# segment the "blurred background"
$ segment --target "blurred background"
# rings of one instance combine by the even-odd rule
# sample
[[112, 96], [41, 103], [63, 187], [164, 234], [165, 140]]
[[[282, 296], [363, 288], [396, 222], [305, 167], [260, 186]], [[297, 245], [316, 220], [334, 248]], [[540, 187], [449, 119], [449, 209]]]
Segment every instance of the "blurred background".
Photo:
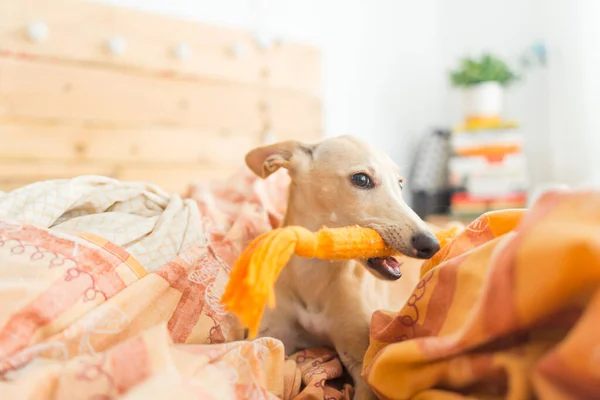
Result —
[[0, 139], [5, 143], [0, 150], [0, 190], [9, 190], [37, 180], [91, 173], [156, 183], [168, 190], [184, 192], [188, 184], [234, 173], [245, 151], [254, 145], [291, 138], [309, 141], [342, 134], [356, 135], [386, 149], [403, 170], [407, 178], [406, 197], [424, 218], [460, 217], [469, 218], [491, 209], [526, 206], [545, 188], [562, 186], [579, 187], [600, 184], [600, 81], [596, 75], [600, 68], [600, 2], [593, 0], [219, 0], [106, 0], [93, 2], [57, 0], [0, 0]]

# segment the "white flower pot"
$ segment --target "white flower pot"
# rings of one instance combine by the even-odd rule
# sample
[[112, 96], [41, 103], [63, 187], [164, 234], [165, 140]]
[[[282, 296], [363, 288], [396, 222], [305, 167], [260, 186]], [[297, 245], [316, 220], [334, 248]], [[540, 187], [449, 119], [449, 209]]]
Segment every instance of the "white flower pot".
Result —
[[463, 95], [463, 105], [464, 113], [466, 118], [479, 118], [500, 117], [503, 107], [504, 89], [498, 82], [485, 82], [464, 90]]

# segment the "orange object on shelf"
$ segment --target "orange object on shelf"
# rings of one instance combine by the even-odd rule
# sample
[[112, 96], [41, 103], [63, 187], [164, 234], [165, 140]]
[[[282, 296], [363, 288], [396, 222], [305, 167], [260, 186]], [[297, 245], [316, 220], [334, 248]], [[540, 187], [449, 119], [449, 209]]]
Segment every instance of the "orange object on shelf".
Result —
[[452, 197], [452, 203], [458, 203], [483, 202], [487, 202], [504, 201], [509, 202], [526, 201], [526, 193], [521, 193], [523, 192], [509, 194], [502, 196], [474, 196], [468, 193], [464, 193], [455, 193]]
[[465, 121], [466, 126], [474, 126], [478, 127], [481, 126], [488, 127], [493, 126], [497, 126], [501, 124], [502, 120], [500, 116], [468, 116]]
[[486, 158], [490, 162], [501, 162], [504, 158], [504, 156], [511, 154], [515, 154], [521, 152], [522, 148], [521, 144], [499, 144], [497, 145], [486, 145], [474, 147], [457, 149], [456, 152], [457, 155], [466, 157], [473, 156], [481, 156]]
[[453, 133], [466, 132], [470, 132], [479, 130], [492, 129], [508, 129], [517, 128], [518, 124], [513, 121], [505, 121], [498, 117], [470, 117], [462, 124], [458, 125], [453, 128]]
[[489, 211], [492, 211], [501, 209], [522, 208], [526, 207], [527, 198], [527, 194], [522, 192], [514, 193], [502, 196], [475, 196], [468, 193], [461, 192], [453, 195], [451, 199], [451, 213], [454, 215], [479, 215]]

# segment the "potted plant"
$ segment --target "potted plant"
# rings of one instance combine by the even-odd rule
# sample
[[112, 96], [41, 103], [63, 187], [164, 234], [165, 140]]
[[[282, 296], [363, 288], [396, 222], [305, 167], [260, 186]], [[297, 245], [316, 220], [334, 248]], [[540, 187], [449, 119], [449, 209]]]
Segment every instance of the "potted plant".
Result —
[[455, 70], [450, 72], [450, 78], [452, 85], [463, 90], [464, 112], [467, 119], [499, 120], [503, 106], [504, 88], [515, 82], [518, 78], [505, 62], [497, 57], [486, 53], [477, 58], [465, 58], [461, 60], [459, 67]]

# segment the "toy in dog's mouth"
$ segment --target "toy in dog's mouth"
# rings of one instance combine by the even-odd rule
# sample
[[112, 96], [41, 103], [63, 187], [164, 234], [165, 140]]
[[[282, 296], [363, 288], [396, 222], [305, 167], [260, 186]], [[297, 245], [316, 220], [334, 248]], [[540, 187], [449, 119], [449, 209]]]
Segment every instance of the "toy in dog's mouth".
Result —
[[402, 275], [401, 267], [402, 263], [392, 256], [386, 257], [370, 258], [366, 260], [367, 266], [372, 269], [383, 278], [389, 280], [395, 280], [399, 279]]

